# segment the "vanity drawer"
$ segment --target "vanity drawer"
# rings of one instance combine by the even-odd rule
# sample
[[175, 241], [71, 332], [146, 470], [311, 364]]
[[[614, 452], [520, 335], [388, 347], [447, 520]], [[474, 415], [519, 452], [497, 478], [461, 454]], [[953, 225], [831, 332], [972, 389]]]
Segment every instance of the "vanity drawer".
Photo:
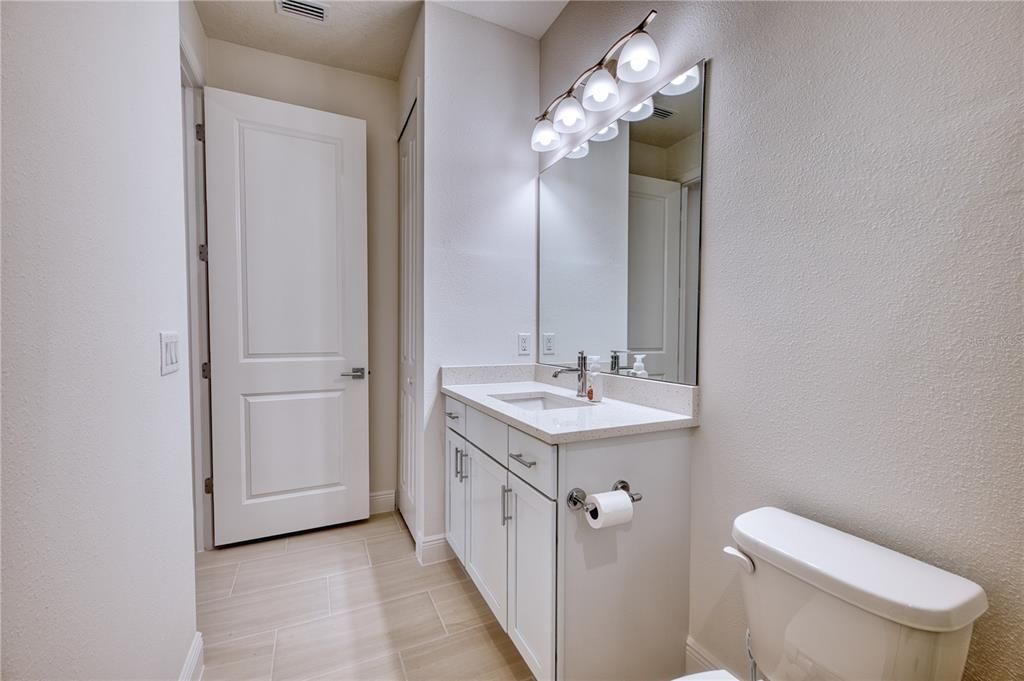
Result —
[[463, 435], [466, 435], [466, 405], [450, 397], [445, 397], [445, 422], [447, 427]]
[[554, 499], [557, 492], [557, 446], [547, 444], [514, 428], [509, 428], [508, 439], [508, 467], [510, 471], [548, 497]]
[[469, 407], [465, 407], [466, 413], [466, 424], [465, 437], [480, 449], [503, 466], [507, 466], [508, 438], [509, 427], [500, 421]]

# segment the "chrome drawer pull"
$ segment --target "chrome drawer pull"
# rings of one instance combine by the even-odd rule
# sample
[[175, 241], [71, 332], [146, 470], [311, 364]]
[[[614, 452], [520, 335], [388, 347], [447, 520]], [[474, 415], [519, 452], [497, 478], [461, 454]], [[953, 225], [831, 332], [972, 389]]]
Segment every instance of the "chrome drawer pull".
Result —
[[466, 472], [465, 460], [468, 456], [466, 449], [461, 449], [460, 452], [459, 481], [461, 482], [468, 478], [468, 474]]
[[453, 412], [447, 411], [445, 413], [447, 417], [448, 418], [452, 420], [457, 420], [459, 419], [459, 415]]
[[462, 449], [458, 447], [455, 447], [454, 477], [461, 481], [462, 479]]
[[516, 461], [521, 464], [528, 468], [531, 468], [537, 465], [537, 461], [529, 461], [525, 459], [523, 454], [519, 453], [512, 453], [508, 456]]

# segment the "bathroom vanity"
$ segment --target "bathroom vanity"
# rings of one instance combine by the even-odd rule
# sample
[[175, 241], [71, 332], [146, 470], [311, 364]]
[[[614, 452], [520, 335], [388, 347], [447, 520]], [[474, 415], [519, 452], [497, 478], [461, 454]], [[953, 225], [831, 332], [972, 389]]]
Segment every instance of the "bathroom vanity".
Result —
[[[527, 380], [463, 383], [448, 368], [444, 377], [446, 496], [446, 531], [449, 545], [538, 680], [667, 679], [683, 674], [688, 621], [689, 480], [688, 428], [696, 425], [693, 396], [675, 412], [616, 399], [591, 404], [550, 379], [550, 368], [524, 364]], [[618, 481], [626, 481], [635, 497], [632, 520], [613, 527], [591, 528], [581, 507], [571, 508], [568, 500], [573, 489], [589, 493], [610, 491]], [[610, 392], [638, 389], [609, 385]], [[671, 386], [680, 390], [697, 390], [688, 386]]]

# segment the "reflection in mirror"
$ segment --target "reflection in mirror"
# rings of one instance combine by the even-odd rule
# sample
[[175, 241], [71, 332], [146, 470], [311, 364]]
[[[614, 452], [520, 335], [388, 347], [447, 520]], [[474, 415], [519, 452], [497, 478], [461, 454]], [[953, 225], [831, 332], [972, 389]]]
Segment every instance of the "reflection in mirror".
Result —
[[[602, 370], [696, 385], [701, 180], [703, 140], [704, 62], [662, 87], [660, 92], [629, 110], [615, 125], [597, 132], [586, 144], [544, 171], [540, 176], [539, 321], [540, 356], [543, 363], [575, 366], [578, 350], [601, 357]], [[634, 372], [638, 359], [645, 368]]]

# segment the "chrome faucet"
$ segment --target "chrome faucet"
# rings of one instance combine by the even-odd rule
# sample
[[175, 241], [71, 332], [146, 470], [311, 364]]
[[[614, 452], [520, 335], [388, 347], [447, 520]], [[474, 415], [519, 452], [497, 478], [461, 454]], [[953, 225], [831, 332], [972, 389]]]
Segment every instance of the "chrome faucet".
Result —
[[577, 373], [578, 382], [577, 397], [587, 397], [588, 392], [587, 363], [587, 357], [584, 350], [579, 350], [578, 357], [577, 367], [573, 368], [559, 368], [553, 372], [552, 377], [556, 378], [563, 373]]

